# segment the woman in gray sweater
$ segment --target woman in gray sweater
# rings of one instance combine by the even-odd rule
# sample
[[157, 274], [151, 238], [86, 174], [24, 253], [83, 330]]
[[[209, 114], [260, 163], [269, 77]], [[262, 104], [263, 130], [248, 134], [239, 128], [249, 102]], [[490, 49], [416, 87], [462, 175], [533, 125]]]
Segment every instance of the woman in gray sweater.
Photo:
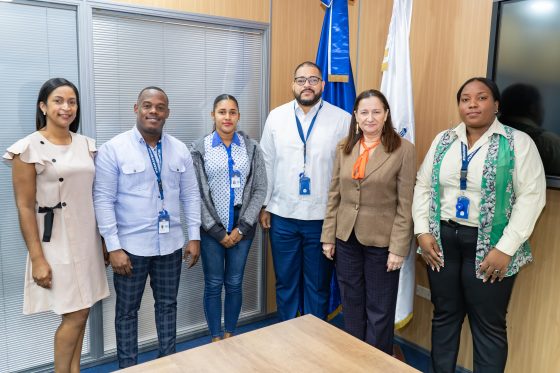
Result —
[[[215, 99], [211, 115], [214, 121], [214, 132], [194, 142], [191, 151], [201, 193], [202, 201], [201, 255], [205, 280], [204, 299], [205, 316], [211, 333], [212, 341], [230, 337], [234, 334], [242, 303], [242, 284], [244, 269], [250, 247], [254, 237], [259, 213], [266, 196], [266, 170], [261, 150], [257, 142], [237, 130], [237, 126], [240, 116], [238, 103], [234, 96], [223, 94]], [[221, 293], [224, 286], [226, 292], [224, 306], [224, 330], [222, 336], [221, 319]]]

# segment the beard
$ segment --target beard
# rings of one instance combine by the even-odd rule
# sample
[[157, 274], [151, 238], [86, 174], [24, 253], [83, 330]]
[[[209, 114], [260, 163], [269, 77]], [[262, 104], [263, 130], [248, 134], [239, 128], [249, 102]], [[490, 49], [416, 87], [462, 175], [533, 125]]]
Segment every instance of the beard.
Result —
[[303, 92], [303, 90], [299, 95], [294, 92], [294, 96], [299, 105], [304, 106], [314, 106], [321, 99], [322, 91], [318, 92], [319, 93], [314, 93], [314, 96], [310, 99], [302, 99], [301, 96]]
[[151, 126], [144, 122], [139, 120], [137, 120], [137, 128], [142, 135], [147, 135], [153, 137], [157, 137], [161, 136], [162, 132], [165, 123], [165, 119], [161, 121], [159, 126]]

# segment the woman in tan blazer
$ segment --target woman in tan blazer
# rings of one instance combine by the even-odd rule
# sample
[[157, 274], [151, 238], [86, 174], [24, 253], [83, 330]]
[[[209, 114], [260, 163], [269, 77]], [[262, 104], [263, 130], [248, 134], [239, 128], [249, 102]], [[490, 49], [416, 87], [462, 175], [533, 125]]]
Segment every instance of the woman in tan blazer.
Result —
[[322, 232], [323, 252], [326, 257], [335, 261], [344, 314], [345, 328], [347, 332], [387, 353], [392, 355], [393, 331], [400, 268], [409, 251], [413, 228], [411, 208], [416, 169], [414, 145], [399, 136], [393, 128], [388, 102], [382, 93], [376, 90], [367, 90], [356, 98], [348, 136], [337, 147], [327, 209]]

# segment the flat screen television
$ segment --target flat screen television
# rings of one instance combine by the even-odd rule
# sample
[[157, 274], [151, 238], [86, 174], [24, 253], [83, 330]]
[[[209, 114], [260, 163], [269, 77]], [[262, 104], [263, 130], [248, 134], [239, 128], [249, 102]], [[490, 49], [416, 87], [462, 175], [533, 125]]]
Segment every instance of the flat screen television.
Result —
[[547, 186], [560, 189], [560, 0], [495, 0], [493, 6], [491, 34], [487, 75], [497, 83], [502, 95], [499, 117], [503, 123], [522, 130], [530, 135], [536, 144], [544, 164], [547, 177]]

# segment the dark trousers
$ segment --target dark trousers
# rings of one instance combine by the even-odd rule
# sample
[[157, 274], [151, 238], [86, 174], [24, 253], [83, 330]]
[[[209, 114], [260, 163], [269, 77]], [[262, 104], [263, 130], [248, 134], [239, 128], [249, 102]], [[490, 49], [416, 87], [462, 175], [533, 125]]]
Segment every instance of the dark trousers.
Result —
[[150, 282], [155, 302], [155, 317], [159, 346], [158, 357], [169, 355], [175, 352], [176, 340], [176, 324], [177, 298], [182, 260], [182, 250], [178, 250], [170, 255], [146, 257], [138, 256], [127, 253], [130, 258], [133, 268], [131, 277], [124, 276], [114, 273], [113, 279], [116, 295], [116, 306], [115, 323], [117, 347], [117, 355], [120, 369], [137, 364], [138, 346], [138, 311], [140, 307], [147, 277], [150, 276]]
[[486, 373], [503, 372], [505, 368], [508, 350], [506, 324], [507, 309], [514, 283], [515, 276], [505, 278], [501, 281], [483, 283], [482, 280], [476, 278], [475, 259], [477, 236], [477, 228], [462, 226], [451, 226], [442, 221], [441, 230], [441, 237], [445, 260], [444, 266], [439, 272], [428, 269], [428, 274], [431, 291], [431, 300], [434, 306], [434, 313], [432, 323], [432, 331], [431, 372], [444, 373], [455, 372], [460, 340], [461, 327], [466, 314], [468, 316], [474, 347], [474, 372]]
[[348, 333], [387, 353], [393, 355], [394, 322], [400, 271], [387, 272], [388, 249], [362, 245], [352, 233], [347, 242], [336, 239], [335, 259], [336, 263], [335, 267], [341, 294], [345, 329]]
[[304, 314], [312, 314], [322, 319], [326, 319], [328, 312], [328, 304], [330, 292], [330, 282], [333, 263], [324, 257], [320, 240], [323, 220], [313, 220], [309, 221], [286, 218], [271, 214], [271, 227], [269, 231], [274, 268], [276, 276], [276, 296], [278, 315], [282, 321], [295, 318], [299, 309]]

